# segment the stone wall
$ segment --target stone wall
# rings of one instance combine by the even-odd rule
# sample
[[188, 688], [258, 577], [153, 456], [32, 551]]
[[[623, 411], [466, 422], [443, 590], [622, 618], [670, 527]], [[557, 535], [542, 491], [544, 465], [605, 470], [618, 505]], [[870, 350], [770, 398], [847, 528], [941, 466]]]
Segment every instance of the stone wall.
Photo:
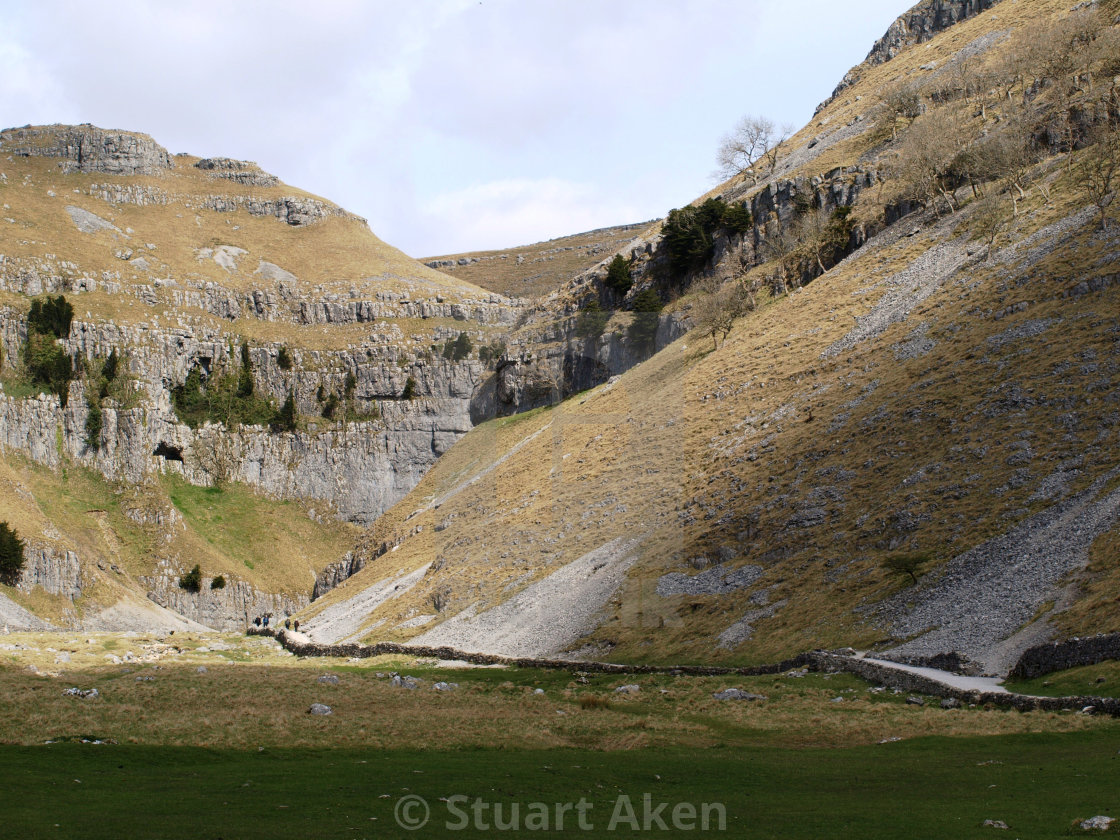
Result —
[[814, 671], [833, 672], [845, 671], [879, 684], [912, 692], [956, 699], [963, 703], [1001, 707], [1025, 711], [1067, 709], [1120, 717], [1120, 698], [1089, 696], [1043, 697], [1010, 693], [967, 691], [953, 688], [926, 677], [848, 655], [819, 651], [804, 653], [777, 663], [742, 668], [692, 665], [635, 665], [574, 660], [521, 658], [466, 652], [447, 647], [430, 647], [382, 642], [371, 645], [304, 643], [282, 629], [249, 627], [248, 634], [274, 637], [286, 649], [299, 656], [323, 656], [353, 658], [366, 658], [383, 655], [399, 655], [467, 662], [474, 664], [604, 673], [637, 674], [665, 673], [704, 676], [753, 676], [783, 673], [795, 668], [807, 668]]
[[1056, 671], [1082, 666], [1091, 665], [1110, 659], [1120, 659], [1120, 633], [1113, 633], [1084, 638], [1074, 638], [1058, 642], [1039, 645], [1026, 650], [1011, 671], [1010, 676], [1014, 678], [1029, 679]]

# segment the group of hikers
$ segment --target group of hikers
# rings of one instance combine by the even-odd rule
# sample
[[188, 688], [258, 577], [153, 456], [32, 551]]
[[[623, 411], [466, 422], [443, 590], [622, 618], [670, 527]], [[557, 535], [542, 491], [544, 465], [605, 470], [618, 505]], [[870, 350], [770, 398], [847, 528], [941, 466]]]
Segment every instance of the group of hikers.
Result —
[[[272, 613], [267, 613], [256, 616], [253, 621], [254, 626], [268, 628], [270, 625], [273, 615]], [[299, 631], [300, 624], [299, 620], [292, 621], [290, 618], [284, 618], [284, 629], [290, 630]]]

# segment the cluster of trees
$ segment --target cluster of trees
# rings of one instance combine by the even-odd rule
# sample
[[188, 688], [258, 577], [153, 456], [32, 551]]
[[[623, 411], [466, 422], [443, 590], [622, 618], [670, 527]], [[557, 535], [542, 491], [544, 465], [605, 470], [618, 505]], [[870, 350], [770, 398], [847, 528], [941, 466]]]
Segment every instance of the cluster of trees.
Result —
[[442, 358], [453, 361], [460, 361], [469, 358], [473, 348], [473, 343], [469, 335], [465, 332], [460, 332], [457, 337], [453, 340], [445, 342], [442, 351]]
[[[248, 344], [244, 342], [240, 348], [240, 364], [237, 368], [211, 372], [208, 376], [199, 364], [193, 366], [183, 384], [171, 389], [172, 404], [178, 418], [192, 428], [196, 428], [208, 422], [220, 422], [231, 428], [237, 425], [271, 425], [280, 413], [271, 402], [256, 392]], [[294, 400], [290, 392], [289, 398], [292, 402], [294, 415]]]
[[67, 404], [70, 383], [74, 376], [74, 367], [70, 356], [59, 343], [59, 339], [68, 339], [73, 316], [73, 307], [62, 294], [54, 297], [49, 295], [44, 299], [37, 299], [32, 301], [28, 318], [27, 337], [23, 349], [23, 360], [30, 383], [58, 396], [63, 407]]
[[[1019, 205], [1033, 186], [1049, 201], [1049, 185], [1037, 164], [1052, 154], [1066, 154], [1067, 168], [1084, 195], [1098, 207], [1102, 227], [1108, 223], [1107, 211], [1117, 184], [1116, 125], [1120, 112], [1117, 87], [1096, 81], [1120, 75], [1120, 29], [1094, 8], [1073, 13], [1055, 23], [1043, 22], [1024, 30], [991, 62], [979, 56], [956, 63], [924, 89], [911, 84], [887, 92], [880, 106], [880, 129], [899, 141], [893, 170], [894, 200], [914, 201], [950, 214], [960, 208], [955, 191], [964, 186], [973, 198], [985, 202], [977, 209], [981, 237], [992, 245], [1004, 225], [1019, 213]], [[1087, 148], [1076, 168], [1073, 153]], [[1005, 199], [987, 198], [990, 190]]]
[[698, 206], [690, 206], [670, 211], [662, 227], [662, 247], [667, 249], [671, 279], [675, 281], [703, 268], [711, 259], [714, 253], [716, 239], [719, 234], [742, 236], [753, 228], [753, 220], [749, 209], [741, 203], [728, 204], [717, 198], [710, 198]]

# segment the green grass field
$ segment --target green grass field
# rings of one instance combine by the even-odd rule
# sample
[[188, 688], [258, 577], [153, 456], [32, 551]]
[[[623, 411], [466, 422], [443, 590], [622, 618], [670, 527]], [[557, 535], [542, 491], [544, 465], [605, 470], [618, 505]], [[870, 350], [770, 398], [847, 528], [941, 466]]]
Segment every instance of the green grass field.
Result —
[[[1120, 730], [1104, 733], [1040, 734], [983, 738], [925, 738], [907, 742], [838, 749], [651, 749], [606, 752], [562, 750], [427, 750], [393, 749], [297, 750], [268, 748], [246, 751], [66, 743], [48, 746], [0, 748], [5, 784], [0, 833], [11, 838], [246, 838], [378, 838], [500, 835], [516, 809], [519, 831], [557, 837], [606, 837], [646, 832], [644, 796], [666, 827], [650, 816], [650, 833], [749, 838], [980, 838], [993, 836], [984, 819], [1004, 820], [1013, 838], [1053, 838], [1073, 833], [1074, 820], [1120, 811], [1120, 792], [1116, 785]], [[394, 813], [406, 796], [423, 798], [430, 820], [418, 831], [403, 830]], [[582, 800], [591, 807], [563, 812], [564, 828], [557, 829], [557, 806]], [[418, 820], [426, 810], [418, 802], [399, 814]], [[707, 813], [709, 830], [701, 830], [700, 813]]]

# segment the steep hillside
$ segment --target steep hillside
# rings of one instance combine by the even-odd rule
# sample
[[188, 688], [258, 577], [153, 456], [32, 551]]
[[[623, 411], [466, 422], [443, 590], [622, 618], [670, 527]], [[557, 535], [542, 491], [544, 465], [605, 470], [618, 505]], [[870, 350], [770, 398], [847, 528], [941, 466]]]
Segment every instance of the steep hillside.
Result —
[[[49, 615], [91, 616], [129, 590], [203, 621], [241, 625], [259, 611], [289, 611], [308, 600], [316, 572], [344, 555], [353, 534], [337, 520], [368, 523], [410, 490], [439, 455], [470, 428], [471, 396], [486, 372], [476, 353], [444, 352], [447, 344], [487, 346], [516, 320], [519, 304], [416, 263], [372, 234], [364, 221], [329, 202], [285, 185], [250, 162], [170, 154], [147, 135], [82, 126], [30, 127], [0, 131], [0, 447], [11, 486], [26, 489], [1, 513], [27, 542], [29, 555], [53, 552], [64, 559], [39, 565], [80, 570], [81, 587], [52, 585], [37, 590], [74, 597]], [[225, 592], [183, 593], [176, 580], [198, 562], [207, 580], [222, 573], [229, 583]], [[53, 511], [77, 474], [85, 489], [63, 525]], [[27, 569], [18, 587], [3, 590], [16, 600], [34, 588], [35, 573]], [[132, 577], [119, 587], [110, 566]]]
[[[636, 315], [616, 312], [597, 337], [578, 334], [582, 310], [632, 306], [645, 288], [679, 297], [659, 324], [700, 327], [621, 376], [559, 405], [483, 424], [461, 439], [407, 497], [377, 521], [352, 568], [361, 571], [303, 612], [313, 637], [418, 640], [507, 653], [571, 652], [629, 660], [752, 662], [820, 646], [869, 646], [914, 659], [954, 651], [990, 671], [1005, 671], [1021, 648], [1048, 635], [1119, 629], [1116, 544], [1120, 514], [1120, 237], [1113, 210], [1120, 74], [1114, 13], [1047, 0], [988, 3], [934, 1], [915, 7], [768, 165], [763, 160], [706, 196], [749, 212], [750, 224], [714, 224], [699, 260], [673, 263], [670, 230], [681, 216], [624, 249], [635, 283], [621, 298], [608, 290], [606, 261], [540, 303], [522, 325], [523, 348], [536, 358], [515, 360], [516, 335], [504, 369], [531, 365], [562, 394], [570, 360], [609, 345]], [[724, 331], [712, 302], [738, 305], [742, 314]]]
[[494, 251], [467, 252], [421, 259], [425, 265], [503, 295], [520, 298], [533, 298], [548, 294], [565, 284], [574, 276], [600, 263], [604, 257], [612, 256], [655, 222], [645, 222], [611, 227], [562, 237], [535, 244]]

